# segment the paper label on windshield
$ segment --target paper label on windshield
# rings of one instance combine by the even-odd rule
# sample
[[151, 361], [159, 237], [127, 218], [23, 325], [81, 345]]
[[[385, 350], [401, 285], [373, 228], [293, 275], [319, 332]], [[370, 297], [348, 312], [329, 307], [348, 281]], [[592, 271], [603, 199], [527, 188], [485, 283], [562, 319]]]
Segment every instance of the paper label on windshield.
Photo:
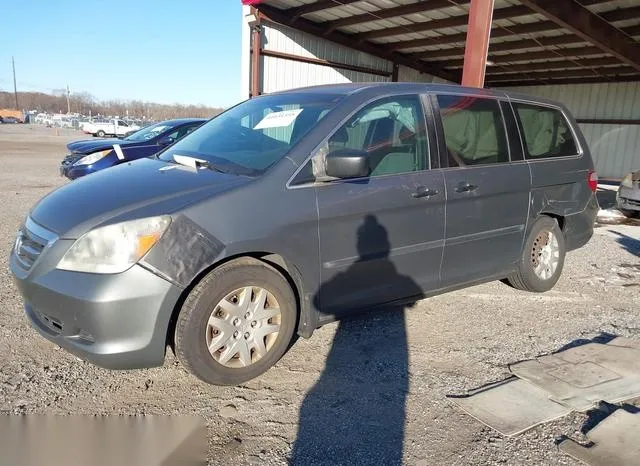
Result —
[[273, 112], [265, 116], [254, 128], [255, 130], [262, 129], [284, 127], [291, 125], [302, 111], [302, 109], [298, 109], [294, 110], [290, 110], [278, 112]]
[[124, 158], [125, 158], [122, 150], [119, 144], [115, 144], [114, 143], [113, 148], [119, 160], [124, 160]]

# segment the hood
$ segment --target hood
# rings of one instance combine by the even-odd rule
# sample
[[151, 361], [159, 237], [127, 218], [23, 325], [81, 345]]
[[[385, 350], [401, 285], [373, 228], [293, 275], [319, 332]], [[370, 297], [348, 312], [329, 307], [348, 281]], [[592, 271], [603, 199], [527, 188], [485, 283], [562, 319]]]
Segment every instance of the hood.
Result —
[[47, 195], [36, 204], [29, 215], [36, 222], [65, 238], [76, 238], [92, 228], [109, 221], [117, 221], [126, 220], [129, 214], [134, 218], [173, 213], [181, 208], [232, 188], [250, 182], [251, 178], [201, 169], [196, 171], [183, 166], [152, 159], [140, 159], [86, 176], [67, 184]]
[[70, 153], [87, 154], [110, 148], [115, 144], [127, 144], [128, 142], [121, 139], [113, 138], [107, 139], [91, 139], [72, 142], [66, 145]]

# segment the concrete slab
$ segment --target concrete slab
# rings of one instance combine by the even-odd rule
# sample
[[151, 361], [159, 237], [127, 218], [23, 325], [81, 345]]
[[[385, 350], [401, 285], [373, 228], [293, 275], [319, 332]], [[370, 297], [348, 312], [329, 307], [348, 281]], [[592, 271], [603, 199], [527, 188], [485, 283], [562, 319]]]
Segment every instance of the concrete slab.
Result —
[[573, 410], [585, 412], [593, 408], [600, 401], [616, 403], [634, 398], [640, 397], [640, 348], [636, 342], [617, 338], [607, 344], [591, 343], [573, 348], [551, 355], [545, 356], [511, 365], [510, 369], [517, 377], [530, 382], [549, 394], [551, 399]]
[[637, 466], [640, 462], [640, 443], [638, 439], [640, 435], [640, 414], [632, 414], [622, 409], [619, 409], [602, 421], [586, 435], [593, 444], [589, 446], [584, 446], [570, 439], [564, 440], [559, 446], [560, 450], [581, 461], [593, 466]]
[[516, 378], [512, 378], [477, 390], [467, 396], [459, 397], [449, 396], [452, 401], [471, 416], [507, 437], [519, 434], [540, 424], [554, 420], [569, 414], [571, 410], [562, 405], [550, 400], [547, 393], [534, 385]]

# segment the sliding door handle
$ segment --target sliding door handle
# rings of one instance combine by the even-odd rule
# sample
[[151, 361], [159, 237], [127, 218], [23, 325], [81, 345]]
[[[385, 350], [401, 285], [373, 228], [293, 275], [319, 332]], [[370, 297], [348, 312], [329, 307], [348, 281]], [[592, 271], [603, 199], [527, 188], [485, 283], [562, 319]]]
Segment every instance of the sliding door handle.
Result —
[[455, 192], [460, 193], [470, 192], [474, 191], [479, 187], [466, 182], [461, 182], [456, 186], [455, 191]]
[[439, 193], [439, 191], [424, 187], [419, 187], [413, 194], [412, 192], [412, 197], [417, 198], [427, 197], [427, 198], [435, 196]]

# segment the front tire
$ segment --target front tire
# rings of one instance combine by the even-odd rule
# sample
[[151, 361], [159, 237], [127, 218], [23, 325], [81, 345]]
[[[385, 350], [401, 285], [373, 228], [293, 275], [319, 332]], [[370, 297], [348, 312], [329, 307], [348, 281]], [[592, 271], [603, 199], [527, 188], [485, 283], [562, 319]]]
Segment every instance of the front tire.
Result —
[[516, 272], [507, 277], [507, 282], [515, 288], [526, 291], [535, 292], [543, 292], [548, 291], [554, 287], [562, 272], [566, 251], [565, 238], [556, 220], [547, 216], [541, 216], [535, 222], [525, 243], [521, 259]]
[[252, 258], [241, 258], [227, 263], [213, 270], [198, 283], [189, 294], [183, 305], [177, 320], [175, 334], [175, 345], [177, 358], [189, 372], [207, 383], [219, 385], [237, 385], [259, 376], [275, 364], [287, 350], [294, 334], [297, 318], [297, 308], [295, 296], [288, 282], [274, 267]]

